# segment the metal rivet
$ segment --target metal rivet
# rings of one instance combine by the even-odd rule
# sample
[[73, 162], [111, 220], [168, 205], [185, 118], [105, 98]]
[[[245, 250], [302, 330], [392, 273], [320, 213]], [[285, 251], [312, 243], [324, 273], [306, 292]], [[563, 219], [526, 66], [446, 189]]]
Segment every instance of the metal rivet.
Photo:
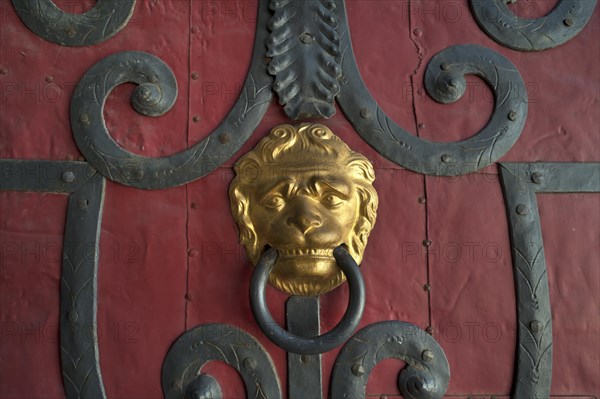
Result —
[[49, 83], [53, 83], [54, 81], [54, 77], [50, 76], [47, 76], [45, 79], [46, 82]]
[[191, 208], [193, 209], [197, 209], [199, 208], [199, 204], [196, 202], [192, 202], [191, 204]]
[[199, 74], [197, 72], [193, 72], [191, 75], [191, 79], [196, 80], [199, 78]]
[[81, 114], [79, 118], [80, 122], [84, 123], [85, 124], [89, 124], [90, 120], [90, 118], [88, 114], [84, 113], [82, 114]]
[[185, 297], [186, 301], [190, 301], [194, 298], [193, 297], [192, 295], [188, 293], [188, 294], [185, 295]]
[[514, 111], [510, 111], [508, 115], [509, 120], [514, 121], [515, 121], [517, 117], [517, 113]]
[[153, 74], [148, 77], [149, 82], [152, 83], [158, 83], [159, 80], [157, 75]]
[[425, 204], [426, 202], [426, 198], [424, 197], [419, 197], [418, 199], [418, 203], [421, 204]]
[[441, 161], [445, 163], [448, 163], [451, 159], [450, 155], [448, 154], [443, 154], [441, 158]]
[[455, 79], [451, 79], [448, 81], [448, 85], [451, 87], [457, 87], [459, 86], [459, 82]]
[[231, 140], [231, 135], [228, 133], [224, 133], [219, 136], [219, 141], [221, 144], [225, 144], [230, 142]]
[[0, 75], [6, 75], [8, 74], [8, 70], [6, 68], [2, 67], [1, 69], [0, 67]]
[[72, 27], [70, 26], [65, 29], [65, 33], [69, 36], [71, 37], [75, 36], [76, 32], [76, 30]]
[[309, 356], [305, 355], [301, 355], [300, 357], [300, 361], [305, 364], [309, 362]]
[[531, 174], [531, 179], [533, 183], [537, 184], [541, 184], [543, 181], [543, 176], [541, 173], [535, 172]]
[[440, 66], [442, 70], [446, 71], [450, 69], [450, 68], [449, 64], [445, 63], [442, 63]]
[[337, 9], [337, 6], [334, 1], [330, 1], [332, 2], [329, 2], [327, 6], [330, 11], [333, 11]]
[[534, 333], [539, 333], [542, 329], [542, 324], [541, 322], [537, 320], [533, 320], [529, 325], [530, 330]]
[[305, 44], [310, 44], [314, 41], [314, 37], [309, 33], [307, 32], [305, 32], [300, 35], [300, 41]]
[[191, 27], [191, 31], [194, 35], [195, 34], [199, 33], [199, 27], [195, 25]]
[[423, 290], [427, 292], [430, 292], [431, 291], [431, 287], [430, 284], [426, 284], [423, 286]]
[[248, 370], [253, 370], [257, 367], [257, 363], [255, 359], [251, 357], [246, 357], [248, 358], [245, 358], [243, 363], [245, 368]]
[[78, 200], [78, 206], [82, 209], [86, 208], [87, 207], [89, 203], [85, 198], [81, 197]]
[[351, 369], [352, 373], [356, 376], [360, 377], [360, 376], [364, 375], [364, 369], [362, 365], [357, 363], [351, 367]]
[[417, 28], [413, 30], [413, 34], [417, 37], [421, 37], [423, 35], [423, 31], [419, 28]]
[[67, 172], [63, 172], [62, 177], [61, 175], [63, 181], [69, 183], [71, 183], [75, 181], [75, 174], [71, 171], [65, 171]]
[[366, 119], [370, 118], [371, 116], [371, 112], [370, 110], [366, 108], [362, 108], [360, 112], [360, 114], [361, 118]]
[[516, 208], [516, 210], [517, 214], [522, 215], [526, 215], [529, 213], [529, 209], [527, 205], [523, 204], [519, 204]]
[[565, 26], [570, 27], [572, 26], [574, 22], [572, 18], [566, 18], [563, 22]]
[[433, 360], [434, 359], [434, 355], [432, 351], [428, 349], [427, 349], [423, 351], [421, 356], [422, 358], [425, 362], [429, 362]]
[[188, 256], [190, 257], [194, 257], [198, 256], [199, 252], [199, 251], [195, 249], [191, 249], [189, 250], [188, 251]]
[[194, 120], [192, 121], [196, 123], [200, 122], [201, 118], [200, 116], [196, 115], [194, 116], [193, 116], [192, 120]]
[[427, 239], [425, 240], [423, 240], [423, 245], [426, 247], [430, 247], [432, 243], [432, 241]]
[[70, 322], [76, 322], [78, 319], [78, 313], [75, 311], [70, 311], [69, 313], [68, 311], [67, 317]]
[[423, 122], [419, 123], [418, 123], [417, 127], [420, 129], [424, 129], [426, 127], [425, 123], [421, 123]]

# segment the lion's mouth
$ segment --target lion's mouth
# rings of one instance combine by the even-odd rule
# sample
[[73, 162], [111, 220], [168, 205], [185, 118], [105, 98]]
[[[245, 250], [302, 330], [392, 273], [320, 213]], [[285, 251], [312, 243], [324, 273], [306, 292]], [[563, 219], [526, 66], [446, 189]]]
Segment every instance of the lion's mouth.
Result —
[[321, 257], [328, 257], [328, 258], [333, 256], [333, 249], [311, 248], [303, 249], [299, 249], [278, 249], [279, 255], [282, 257], [296, 257], [300, 256]]

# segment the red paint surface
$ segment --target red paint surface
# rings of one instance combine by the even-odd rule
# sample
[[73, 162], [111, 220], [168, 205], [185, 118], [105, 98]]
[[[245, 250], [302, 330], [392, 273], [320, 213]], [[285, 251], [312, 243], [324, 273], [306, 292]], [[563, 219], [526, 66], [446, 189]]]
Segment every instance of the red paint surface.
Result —
[[[396, 319], [434, 328], [434, 335], [447, 353], [453, 375], [448, 393], [454, 397], [480, 399], [510, 393], [515, 353], [515, 300], [507, 225], [500, 185], [493, 166], [476, 175], [457, 178], [424, 177], [401, 169], [369, 148], [339, 113], [326, 124], [353, 148], [374, 162], [381, 209], [362, 264], [369, 297], [361, 327], [382, 320]], [[102, 373], [109, 398], [161, 398], [160, 372], [166, 351], [177, 336], [200, 323], [218, 322], [236, 325], [254, 335], [270, 353], [285, 391], [286, 369], [285, 353], [269, 342], [254, 324], [247, 298], [251, 268], [237, 239], [237, 230], [230, 215], [227, 191], [232, 175], [231, 165], [275, 125], [288, 121], [275, 101], [257, 130], [234, 158], [205, 178], [184, 187], [148, 192], [108, 183], [102, 229], [98, 313]], [[0, 63], [9, 73], [1, 77], [0, 157], [61, 160], [80, 157], [69, 128], [69, 97], [84, 71], [105, 56], [121, 50], [143, 50], [159, 56], [173, 69], [180, 89], [177, 104], [161, 118], [143, 118], [128, 105], [130, 86], [119, 87], [110, 98], [105, 115], [110, 132], [123, 147], [151, 157], [174, 153], [198, 142], [216, 127], [238, 97], [250, 61], [255, 25], [256, 2], [166, 1], [139, 0], [132, 21], [119, 35], [93, 48], [61, 48], [34, 35], [18, 20], [8, 0], [1, 0]], [[471, 95], [452, 105], [439, 105], [426, 96], [421, 82], [427, 61], [437, 52], [453, 44], [472, 43], [487, 46], [508, 57], [517, 66], [529, 88], [529, 113], [524, 132], [503, 161], [600, 161], [599, 127], [600, 53], [597, 42], [600, 20], [598, 9], [581, 35], [559, 48], [541, 53], [521, 53], [502, 48], [485, 35], [471, 18], [466, 1], [348, 1], [348, 11], [353, 43], [363, 79], [384, 110], [404, 129], [434, 141], [451, 141], [469, 137], [485, 124], [492, 107], [484, 82], [470, 77]], [[66, 197], [47, 194], [0, 193], [0, 239], [2, 247], [0, 274], [0, 398], [43, 398], [63, 396], [58, 345], [53, 327], [58, 319], [60, 259], [52, 251], [62, 243]], [[600, 306], [598, 228], [600, 205], [598, 195], [549, 195], [538, 195], [548, 269], [554, 325], [554, 365], [552, 394], [589, 398], [600, 395], [600, 328], [597, 317]], [[369, 381], [368, 394], [398, 394], [395, 381], [400, 362], [388, 361], [376, 368]], [[348, 293], [346, 286], [322, 297], [322, 323], [325, 330], [336, 324], [344, 311]], [[235, 373], [216, 363], [209, 368], [218, 378], [227, 398], [242, 397], [244, 387]], [[285, 296], [270, 288], [268, 294], [271, 313], [282, 324]], [[530, 1], [516, 10], [523, 16], [540, 15], [551, 7], [547, 1]], [[324, 391], [328, 391], [329, 375], [338, 350], [323, 355]], [[430, 299], [423, 287], [430, 277]], [[433, 241], [428, 250], [421, 243], [426, 239]], [[427, 204], [417, 202], [426, 193]]]

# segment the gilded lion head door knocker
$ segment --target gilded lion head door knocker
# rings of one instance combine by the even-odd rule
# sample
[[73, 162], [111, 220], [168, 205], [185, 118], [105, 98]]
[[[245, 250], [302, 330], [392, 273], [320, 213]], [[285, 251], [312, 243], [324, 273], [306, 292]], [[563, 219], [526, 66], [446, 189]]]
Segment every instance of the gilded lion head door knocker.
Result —
[[268, 246], [278, 251], [278, 257], [268, 281], [275, 287], [289, 294], [309, 296], [322, 294], [335, 288], [345, 281], [345, 276], [337, 266], [333, 255], [336, 248], [343, 244], [357, 264], [361, 261], [369, 234], [375, 223], [378, 200], [377, 194], [372, 184], [375, 178], [372, 165], [364, 156], [353, 151], [328, 128], [319, 124], [303, 124], [299, 126], [284, 125], [276, 127], [257, 146], [254, 150], [242, 157], [235, 166], [236, 176], [230, 187], [231, 209], [240, 231], [240, 238], [252, 263], [256, 265]]

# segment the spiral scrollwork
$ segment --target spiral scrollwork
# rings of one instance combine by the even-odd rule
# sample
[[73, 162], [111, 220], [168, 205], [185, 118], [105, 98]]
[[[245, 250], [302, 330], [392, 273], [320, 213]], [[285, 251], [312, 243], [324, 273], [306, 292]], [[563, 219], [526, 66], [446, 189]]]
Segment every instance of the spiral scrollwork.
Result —
[[581, 32], [591, 17], [595, 8], [597, 0], [560, 0], [550, 13], [539, 18], [525, 19], [513, 14], [507, 5], [506, 0], [470, 0], [471, 10], [477, 22], [484, 32], [494, 40], [504, 46], [519, 51], [540, 51], [556, 47], [572, 39]]
[[15, 11], [24, 24], [37, 35], [48, 41], [65, 46], [88, 46], [100, 43], [112, 37], [124, 28], [128, 23], [134, 12], [136, 0], [98, 0], [95, 6], [89, 10], [81, 14], [66, 12], [59, 8], [50, 0], [12, 0]]
[[487, 48], [473, 45], [459, 45], [450, 47], [435, 55], [428, 64], [425, 75], [425, 87], [431, 97], [439, 102], [447, 104], [461, 99], [466, 87], [464, 75], [474, 75], [483, 79], [493, 92], [495, 101], [493, 113], [485, 126], [478, 133], [466, 140], [451, 143], [426, 141], [406, 131], [387, 116], [375, 101], [362, 80], [353, 54], [344, 4], [341, 0], [338, 7], [340, 26], [343, 31], [341, 43], [343, 57], [342, 64], [344, 72], [338, 102], [345, 115], [362, 137], [383, 156], [402, 167], [424, 174], [442, 176], [455, 176], [473, 172], [493, 163], [505, 154], [517, 140], [524, 126], [528, 110], [526, 89], [522, 78], [514, 65], [505, 57]]

